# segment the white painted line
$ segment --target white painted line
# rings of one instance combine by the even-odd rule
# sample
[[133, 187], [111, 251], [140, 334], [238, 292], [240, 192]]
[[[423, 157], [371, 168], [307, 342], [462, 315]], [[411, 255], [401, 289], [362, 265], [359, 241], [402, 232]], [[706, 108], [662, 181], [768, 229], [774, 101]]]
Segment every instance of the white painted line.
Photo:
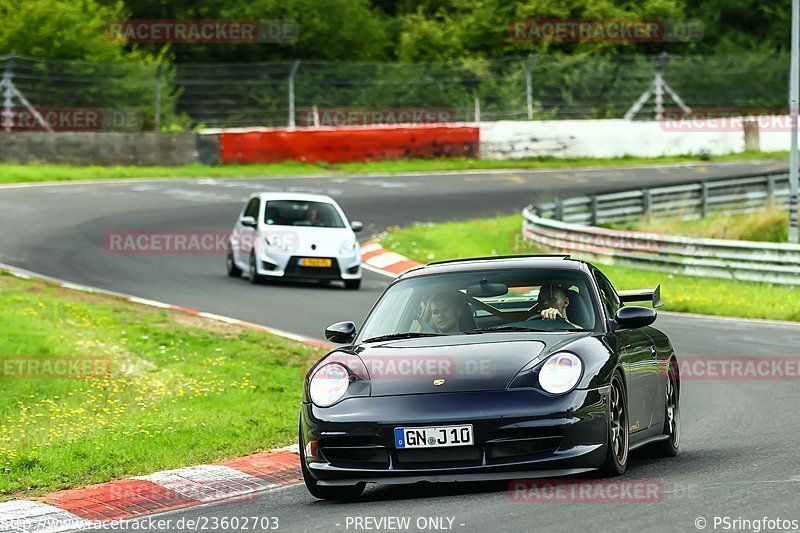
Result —
[[362, 268], [368, 271], [388, 277], [393, 279], [399, 276], [395, 274], [385, 270], [374, 267], [366, 263], [362, 263]]
[[131, 302], [143, 305], [161, 308], [172, 308], [175, 306], [161, 302], [142, 298], [136, 297], [131, 297], [127, 299]]
[[[162, 302], [140, 298], [133, 295], [97, 288], [75, 284], [68, 281], [37, 273], [6, 264], [0, 262], [0, 269], [6, 270], [16, 276], [21, 277], [28, 276], [24, 279], [35, 278], [57, 283], [63, 287], [83, 292], [91, 292], [123, 298], [129, 301], [145, 305], [185, 312], [185, 308]], [[301, 342], [309, 342], [326, 344], [326, 341], [311, 338], [262, 325], [219, 315], [198, 311], [196, 315], [203, 315], [210, 319], [223, 321], [229, 323], [241, 325], [265, 331], [278, 336]]]
[[93, 522], [53, 506], [36, 501], [23, 500], [0, 503], [0, 532], [21, 532], [54, 533], [92, 527]]
[[0, 189], [18, 189], [38, 187], [63, 187], [89, 185], [104, 185], [158, 183], [179, 183], [184, 182], [200, 184], [198, 180], [243, 181], [289, 179], [308, 179], [341, 178], [352, 179], [375, 178], [400, 178], [407, 177], [481, 175], [516, 174], [546, 174], [570, 172], [592, 172], [663, 169], [677, 169], [693, 167], [724, 166], [768, 164], [782, 162], [782, 158], [758, 160], [714, 162], [693, 162], [662, 164], [657, 163], [638, 165], [605, 166], [538, 169], [515, 168], [472, 170], [430, 171], [369, 173], [365, 174], [330, 173], [286, 175], [269, 175], [238, 177], [215, 177], [207, 176], [166, 178], [162, 177], [122, 178], [102, 180], [81, 180], [46, 182], [32, 182], [8, 184], [0, 184]]
[[136, 478], [151, 482], [187, 497], [204, 503], [251, 493], [275, 486], [274, 484], [229, 467], [217, 465], [203, 465], [190, 467], [160, 472]]

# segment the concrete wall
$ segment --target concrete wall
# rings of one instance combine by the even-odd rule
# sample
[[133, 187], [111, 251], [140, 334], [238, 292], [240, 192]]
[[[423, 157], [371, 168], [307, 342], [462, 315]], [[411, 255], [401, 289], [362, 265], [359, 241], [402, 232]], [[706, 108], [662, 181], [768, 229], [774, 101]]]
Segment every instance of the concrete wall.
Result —
[[[513, 121], [485, 122], [480, 125], [481, 143], [480, 147], [481, 157], [487, 159], [507, 159], [529, 157], [587, 157], [608, 158], [626, 156], [652, 157], [666, 155], [681, 155], [707, 153], [715, 155], [745, 151], [745, 131], [700, 131], [704, 128], [678, 127], [656, 121], [628, 121], [620, 119], [606, 120], [537, 121]], [[789, 122], [779, 117], [776, 126], [760, 128], [759, 141], [761, 151], [789, 150], [789, 131], [775, 131]]]
[[189, 133], [181, 134], [74, 132], [51, 133], [43, 132], [9, 133], [0, 132], [0, 161], [20, 163], [34, 162], [60, 163], [76, 165], [181, 165], [191, 163], [197, 160], [196, 135]]

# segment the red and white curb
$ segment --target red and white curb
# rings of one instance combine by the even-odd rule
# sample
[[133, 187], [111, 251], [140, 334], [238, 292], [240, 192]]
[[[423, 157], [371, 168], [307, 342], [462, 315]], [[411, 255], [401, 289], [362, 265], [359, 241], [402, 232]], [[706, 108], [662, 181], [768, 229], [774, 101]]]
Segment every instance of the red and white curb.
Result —
[[409, 270], [423, 265], [423, 264], [391, 251], [386, 250], [377, 241], [370, 241], [361, 246], [362, 261], [362, 265], [365, 269], [394, 278]]
[[213, 464], [176, 469], [133, 478], [119, 480], [83, 488], [60, 491], [38, 498], [0, 503], [0, 532], [36, 531], [53, 533], [97, 527], [104, 523], [141, 517], [156, 513], [235, 498], [238, 503], [246, 496], [257, 498], [265, 497], [270, 490], [302, 480], [297, 445], [275, 450]]

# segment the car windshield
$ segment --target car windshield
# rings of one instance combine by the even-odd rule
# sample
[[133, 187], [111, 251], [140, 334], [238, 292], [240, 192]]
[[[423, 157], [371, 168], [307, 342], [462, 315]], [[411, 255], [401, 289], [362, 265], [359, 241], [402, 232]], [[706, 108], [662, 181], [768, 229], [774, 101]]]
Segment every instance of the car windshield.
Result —
[[380, 300], [362, 328], [358, 342], [390, 336], [412, 337], [416, 334], [486, 334], [502, 331], [561, 331], [594, 330], [596, 321], [596, 312], [584, 273], [572, 270], [540, 269], [519, 269], [519, 270], [445, 274], [411, 278], [391, 286]]
[[308, 226], [330, 228], [344, 228], [345, 224], [333, 204], [323, 202], [296, 200], [274, 200], [266, 202], [264, 223], [268, 225], [285, 226]]

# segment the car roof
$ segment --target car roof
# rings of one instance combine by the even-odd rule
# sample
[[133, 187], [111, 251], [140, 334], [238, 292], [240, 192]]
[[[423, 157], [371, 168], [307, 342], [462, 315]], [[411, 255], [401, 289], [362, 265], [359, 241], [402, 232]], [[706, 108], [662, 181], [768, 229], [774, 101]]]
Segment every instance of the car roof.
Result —
[[587, 270], [587, 263], [564, 254], [556, 254], [550, 255], [538, 254], [532, 255], [497, 256], [461, 259], [437, 262], [413, 269], [401, 275], [398, 279], [404, 279], [435, 274], [448, 273], [461, 273], [505, 270], [523, 268], [571, 270]]
[[292, 192], [259, 192], [252, 195], [253, 196], [258, 196], [262, 201], [279, 200], [289, 200], [312, 201], [336, 204], [336, 202], [330, 196], [317, 194]]

